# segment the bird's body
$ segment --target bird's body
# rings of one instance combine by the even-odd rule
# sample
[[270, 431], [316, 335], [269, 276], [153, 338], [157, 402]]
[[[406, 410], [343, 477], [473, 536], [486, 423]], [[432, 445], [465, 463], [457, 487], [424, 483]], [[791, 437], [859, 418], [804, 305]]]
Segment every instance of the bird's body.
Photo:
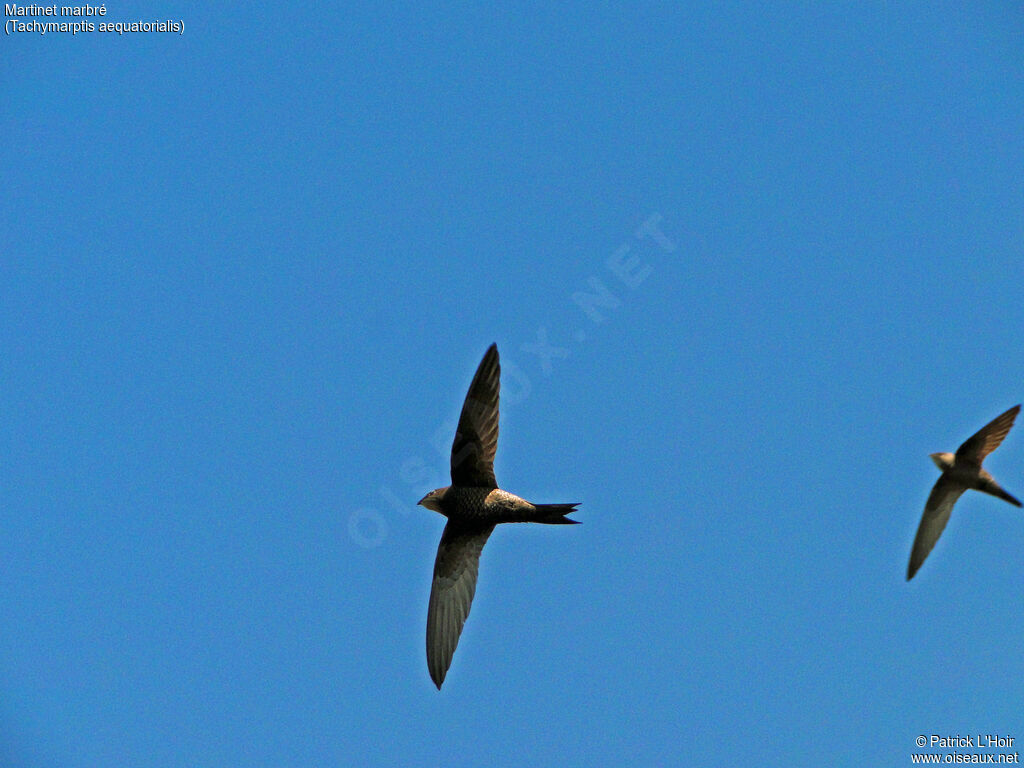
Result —
[[948, 453], [931, 454], [932, 460], [944, 473], [951, 484], [964, 490], [972, 489], [987, 493], [1021, 507], [1021, 502], [1001, 488], [990, 473], [979, 465], [969, 462], [956, 462], [956, 454]]
[[467, 486], [449, 486], [429, 494], [420, 503], [424, 506], [446, 516], [450, 521], [462, 524], [487, 523], [491, 524], [521, 522], [564, 523], [577, 522], [566, 519], [557, 519], [574, 510], [575, 504], [548, 504], [536, 505], [502, 489]]
[[1020, 507], [1021, 502], [1002, 488], [982, 465], [983, 460], [1002, 442], [1012, 426], [1021, 406], [1017, 405], [1003, 413], [962, 444], [955, 453], [932, 453], [930, 457], [942, 473], [929, 495], [913, 546], [907, 572], [907, 580], [911, 580], [931, 551], [948, 522], [953, 506], [965, 491], [973, 489], [992, 495]]
[[498, 407], [500, 370], [496, 345], [491, 345], [480, 364], [468, 391], [452, 446], [451, 463], [452, 485], [429, 492], [417, 503], [444, 516], [448, 519], [438, 548], [428, 609], [426, 642], [428, 671], [439, 690], [449, 667], [474, 596], [480, 553], [495, 526], [501, 523], [533, 522], [551, 524], [570, 524], [578, 522], [566, 517], [578, 504], [534, 504], [497, 487], [493, 468], [498, 432]]

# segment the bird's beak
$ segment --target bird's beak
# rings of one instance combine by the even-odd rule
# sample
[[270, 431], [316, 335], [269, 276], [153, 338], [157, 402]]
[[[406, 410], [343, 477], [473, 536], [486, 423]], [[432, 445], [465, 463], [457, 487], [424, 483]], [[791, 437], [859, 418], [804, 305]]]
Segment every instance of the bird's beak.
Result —
[[432, 491], [423, 497], [418, 503], [418, 504], [430, 510], [442, 513], [437, 493]]

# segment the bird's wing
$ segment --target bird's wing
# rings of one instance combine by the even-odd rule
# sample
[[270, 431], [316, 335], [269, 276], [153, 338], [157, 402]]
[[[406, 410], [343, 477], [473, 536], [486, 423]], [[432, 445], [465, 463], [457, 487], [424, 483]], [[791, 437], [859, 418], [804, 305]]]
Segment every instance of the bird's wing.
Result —
[[451, 476], [453, 485], [497, 488], [493, 467], [498, 435], [500, 370], [497, 346], [493, 343], [485, 354], [470, 385], [461, 413], [452, 449], [451, 460]]
[[944, 473], [938, 480], [932, 490], [926, 503], [924, 511], [913, 545], [907, 572], [907, 581], [913, 577], [931, 551], [946, 526], [955, 503], [967, 488], [960, 483], [952, 480]]
[[999, 416], [985, 426], [961, 445], [956, 452], [956, 457], [980, 465], [986, 456], [996, 449], [1006, 436], [1013, 425], [1021, 406], [1016, 405]]
[[445, 528], [438, 548], [428, 609], [426, 636], [427, 663], [431, 678], [439, 690], [450, 666], [465, 621], [469, 613], [475, 591], [480, 554], [494, 526], [470, 526], [449, 521]]

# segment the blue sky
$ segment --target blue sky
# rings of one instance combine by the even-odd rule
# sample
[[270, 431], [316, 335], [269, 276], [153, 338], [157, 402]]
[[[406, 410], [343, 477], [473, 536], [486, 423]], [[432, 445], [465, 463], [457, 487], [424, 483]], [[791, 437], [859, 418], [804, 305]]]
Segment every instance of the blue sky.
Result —
[[[0, 86], [4, 140], [0, 274], [0, 758], [15, 766], [640, 765], [909, 765], [917, 735], [994, 733], [1022, 739], [1024, 514], [999, 500], [969, 492], [917, 578], [904, 582], [911, 542], [936, 471], [927, 454], [951, 449], [1024, 396], [1024, 55], [1024, 16], [1013, 2], [980, 3], [749, 4], [373, 5], [110, 5], [106, 20], [183, 19], [185, 34], [5, 35]], [[492, 341], [503, 356], [503, 396], [496, 470], [501, 486], [537, 502], [580, 502], [580, 527], [503, 526], [484, 550], [476, 601], [442, 692], [430, 683], [423, 651], [426, 604], [442, 518], [414, 504], [428, 490], [445, 483], [452, 428], [476, 365]], [[986, 463], [1011, 494], [1024, 495], [1024, 425]]]

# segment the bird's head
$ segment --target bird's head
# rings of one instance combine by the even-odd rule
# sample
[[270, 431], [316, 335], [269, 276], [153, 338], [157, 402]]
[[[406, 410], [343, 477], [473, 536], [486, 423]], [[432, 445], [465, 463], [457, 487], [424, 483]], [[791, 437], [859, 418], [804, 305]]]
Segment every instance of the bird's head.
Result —
[[424, 496], [418, 503], [428, 509], [443, 514], [442, 503], [449, 487], [443, 487], [431, 491]]
[[954, 465], [955, 455], [951, 453], [933, 453], [929, 456], [940, 470], [945, 471]]

